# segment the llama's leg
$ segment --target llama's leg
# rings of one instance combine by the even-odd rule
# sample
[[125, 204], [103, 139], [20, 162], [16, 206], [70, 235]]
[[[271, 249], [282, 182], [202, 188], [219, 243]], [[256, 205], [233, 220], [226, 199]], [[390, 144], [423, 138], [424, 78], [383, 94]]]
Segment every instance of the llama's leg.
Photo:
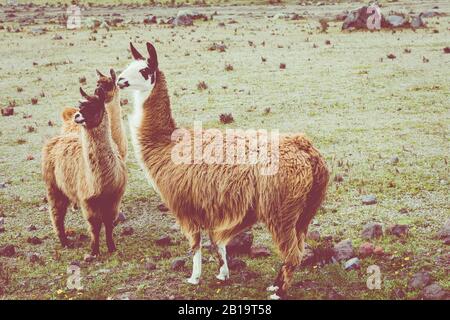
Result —
[[113, 237], [114, 221], [114, 219], [112, 217], [108, 216], [106, 217], [105, 217], [103, 222], [105, 227], [105, 235], [108, 252], [111, 253], [115, 251], [117, 249], [116, 248]]
[[216, 277], [220, 280], [224, 281], [228, 279], [230, 275], [227, 260], [226, 249], [226, 245], [222, 244], [218, 244], [217, 247], [220, 265], [219, 273]]
[[70, 246], [65, 232], [65, 223], [64, 223], [67, 210], [69, 202], [68, 198], [56, 187], [50, 187], [48, 190], [48, 196], [47, 196], [49, 207], [50, 215], [55, 232], [59, 239], [62, 246], [65, 247]]
[[98, 255], [100, 253], [99, 250], [99, 240], [102, 223], [102, 220], [94, 216], [92, 216], [88, 218], [91, 236], [91, 255], [94, 256]]
[[200, 232], [195, 232], [193, 233], [189, 233], [188, 236], [190, 243], [191, 249], [194, 255], [193, 256], [193, 264], [192, 275], [187, 281], [192, 284], [198, 284], [200, 280], [202, 270], [202, 266], [201, 243], [201, 236]]

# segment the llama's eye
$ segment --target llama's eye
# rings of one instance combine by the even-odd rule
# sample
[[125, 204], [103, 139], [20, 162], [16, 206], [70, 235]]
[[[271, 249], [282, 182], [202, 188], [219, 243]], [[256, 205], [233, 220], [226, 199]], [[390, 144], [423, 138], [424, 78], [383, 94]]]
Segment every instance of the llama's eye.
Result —
[[150, 68], [143, 68], [145, 69], [141, 69], [139, 72], [141, 73], [145, 80], [148, 80], [149, 78], [149, 76], [151, 72], [150, 73]]

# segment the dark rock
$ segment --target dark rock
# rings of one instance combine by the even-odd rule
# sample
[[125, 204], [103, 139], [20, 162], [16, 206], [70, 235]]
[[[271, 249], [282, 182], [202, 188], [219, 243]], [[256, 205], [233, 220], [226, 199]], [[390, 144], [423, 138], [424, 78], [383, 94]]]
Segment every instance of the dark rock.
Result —
[[444, 300], [448, 296], [448, 292], [445, 291], [441, 286], [436, 283], [434, 283], [424, 288], [422, 292], [422, 295], [425, 300]]
[[366, 257], [370, 256], [374, 253], [374, 249], [375, 249], [373, 244], [366, 242], [367, 243], [363, 243], [359, 248], [359, 256], [363, 258]]
[[422, 289], [431, 283], [432, 279], [429, 273], [428, 272], [420, 271], [422, 272], [415, 273], [410, 280], [408, 284], [408, 288], [411, 290], [420, 289]]
[[170, 236], [166, 235], [167, 236], [163, 236], [156, 240], [155, 239], [155, 244], [159, 246], [167, 246], [171, 244], [172, 242], [172, 240]]
[[13, 245], [5, 245], [1, 247], [0, 248], [0, 256], [6, 257], [10, 257], [14, 256], [16, 252], [15, 250], [15, 246]]
[[147, 25], [148, 24], [156, 24], [157, 22], [157, 17], [153, 15], [152, 15], [145, 17], [143, 21], [143, 23]]
[[385, 18], [387, 23], [393, 28], [406, 26], [408, 21], [407, 20], [404, 16], [398, 15], [390, 15]]
[[27, 229], [26, 227], [27, 231], [29, 231], [30, 232], [38, 230], [36, 229], [38, 228], [34, 225], [29, 225], [28, 227], [27, 225]]
[[121, 223], [126, 221], [126, 216], [123, 212], [119, 212], [119, 213], [115, 221], [116, 224]]
[[352, 11], [348, 13], [344, 21], [342, 26], [342, 30], [364, 29], [367, 29], [367, 20], [370, 15], [368, 13], [368, 6], [364, 6], [360, 8]]
[[160, 203], [157, 207], [160, 212], [168, 212], [169, 210], [169, 209], [166, 205], [162, 203], [161, 205]]
[[247, 231], [241, 233], [236, 236], [228, 243], [227, 248], [227, 253], [230, 255], [242, 254], [246, 254], [250, 253], [250, 251], [253, 241], [253, 235], [251, 231]]
[[7, 188], [7, 183], [5, 182], [0, 182], [0, 189], [4, 189]]
[[389, 160], [390, 164], [394, 165], [397, 164], [398, 164], [399, 160], [400, 159], [396, 156], [394, 156]]
[[307, 237], [307, 239], [309, 239], [317, 242], [320, 241], [321, 236], [320, 235], [319, 231], [315, 230], [315, 231], [308, 232]]
[[450, 47], [447, 47], [443, 48], [444, 53], [449, 54], [450, 54]]
[[383, 236], [383, 228], [382, 224], [378, 223], [369, 223], [365, 225], [363, 230], [361, 234], [362, 238], [366, 239], [370, 239], [379, 238]]
[[27, 237], [27, 242], [33, 245], [38, 245], [42, 244], [42, 240], [38, 237], [37, 236]]
[[121, 235], [126, 236], [132, 235], [134, 233], [134, 229], [132, 227], [128, 226], [126, 227], [124, 227], [121, 233]]
[[64, 38], [60, 35], [57, 34], [53, 36], [52, 40], [61, 40]]
[[426, 27], [426, 25], [424, 21], [423, 20], [421, 15], [416, 16], [412, 17], [411, 22], [410, 21], [411, 28], [416, 29]]
[[450, 219], [448, 219], [444, 225], [440, 230], [437, 235], [440, 239], [450, 238]]
[[347, 270], [355, 270], [360, 269], [360, 260], [356, 257], [345, 262], [344, 269]]
[[171, 266], [172, 270], [179, 271], [183, 269], [186, 263], [186, 258], [182, 257], [178, 257], [173, 260]]
[[93, 256], [90, 254], [85, 254], [83, 258], [84, 262], [89, 263], [94, 261], [95, 260], [95, 256]]
[[363, 204], [366, 205], [372, 205], [377, 203], [377, 200], [375, 195], [363, 195], [361, 199]]
[[378, 246], [377, 245], [374, 249], [374, 253], [375, 255], [379, 255], [379, 256], [384, 254], [384, 249], [382, 247]]
[[246, 263], [243, 260], [235, 258], [234, 258], [229, 261], [228, 262], [228, 266], [230, 270], [241, 270], [247, 267]]
[[41, 258], [39, 254], [38, 253], [30, 252], [25, 254], [27, 255], [26, 256], [30, 263], [36, 263], [41, 261]]
[[353, 247], [352, 242], [350, 239], [346, 239], [341, 241], [334, 246], [334, 255], [337, 261], [346, 260], [351, 259], [354, 255], [354, 251]]
[[81, 266], [81, 262], [76, 260], [71, 262], [70, 263], [69, 265], [80, 267]]
[[388, 229], [389, 234], [394, 235], [398, 237], [406, 237], [408, 233], [409, 228], [408, 225], [401, 225], [397, 224], [392, 226]]
[[14, 115], [14, 108], [12, 107], [6, 107], [1, 109], [1, 115], [4, 116], [10, 116]]
[[145, 270], [147, 271], [151, 271], [156, 270], [157, 267], [155, 263], [151, 262], [147, 262], [145, 265]]
[[251, 257], [255, 258], [260, 257], [265, 257], [270, 256], [271, 252], [270, 251], [267, 247], [261, 246], [256, 246], [251, 248], [251, 252], [250, 253]]

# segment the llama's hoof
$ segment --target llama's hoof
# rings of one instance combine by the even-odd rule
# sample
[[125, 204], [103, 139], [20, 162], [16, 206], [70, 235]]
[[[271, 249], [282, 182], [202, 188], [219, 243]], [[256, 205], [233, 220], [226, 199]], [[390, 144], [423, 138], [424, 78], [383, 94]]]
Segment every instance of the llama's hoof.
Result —
[[227, 281], [229, 279], [229, 275], [219, 274], [215, 277], [219, 280], [222, 281]]
[[275, 293], [269, 296], [270, 301], [271, 300], [281, 300], [281, 297], [279, 296]]
[[116, 246], [114, 245], [110, 246], [108, 246], [108, 252], [110, 253], [114, 253], [116, 250]]
[[267, 291], [272, 292], [276, 292], [279, 288], [278, 286], [274, 286], [272, 285], [268, 287], [267, 290]]
[[200, 279], [196, 277], [192, 277], [188, 279], [187, 278], [187, 282], [194, 285], [198, 285], [200, 281]]

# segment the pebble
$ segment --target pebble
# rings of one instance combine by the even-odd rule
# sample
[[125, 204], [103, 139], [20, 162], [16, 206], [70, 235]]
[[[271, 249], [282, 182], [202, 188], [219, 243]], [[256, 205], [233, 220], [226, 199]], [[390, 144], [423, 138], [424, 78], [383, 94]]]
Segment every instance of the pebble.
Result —
[[360, 269], [360, 262], [359, 258], [355, 257], [345, 262], [344, 269], [347, 270], [353, 270]]
[[404, 225], [396, 224], [392, 226], [388, 230], [391, 235], [394, 235], [398, 237], [406, 237], [408, 233], [409, 229], [408, 225]]
[[163, 236], [156, 240], [155, 239], [155, 244], [159, 246], [167, 246], [171, 244], [172, 242], [172, 240], [170, 236], [166, 235], [167, 236]]
[[334, 246], [333, 251], [334, 249], [334, 254], [337, 261], [346, 260], [351, 259], [354, 255], [354, 251], [353, 247], [352, 242], [350, 239], [346, 239], [341, 241]]
[[363, 195], [361, 199], [363, 204], [366, 205], [372, 205], [377, 203], [377, 199], [375, 195]]
[[178, 257], [173, 260], [171, 266], [172, 270], [179, 271], [183, 269], [186, 263], [186, 258], [182, 257]]
[[414, 274], [410, 280], [408, 284], [408, 288], [412, 290], [418, 289], [422, 289], [431, 283], [432, 279], [429, 273], [427, 272], [422, 271]]
[[124, 227], [121, 233], [121, 235], [126, 236], [132, 235], [134, 233], [134, 229], [132, 227], [128, 226], [126, 227]]
[[383, 225], [379, 223], [373, 223], [373, 222], [365, 225], [361, 234], [362, 238], [366, 239], [370, 239], [379, 238], [383, 236]]
[[373, 254], [375, 249], [373, 244], [366, 242], [367, 243], [363, 243], [359, 248], [359, 255], [364, 258], [365, 257], [367, 257]]

